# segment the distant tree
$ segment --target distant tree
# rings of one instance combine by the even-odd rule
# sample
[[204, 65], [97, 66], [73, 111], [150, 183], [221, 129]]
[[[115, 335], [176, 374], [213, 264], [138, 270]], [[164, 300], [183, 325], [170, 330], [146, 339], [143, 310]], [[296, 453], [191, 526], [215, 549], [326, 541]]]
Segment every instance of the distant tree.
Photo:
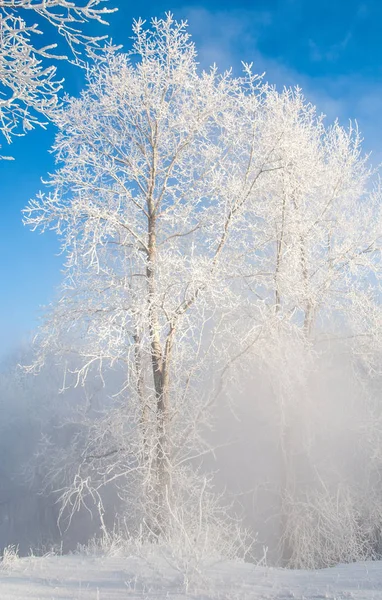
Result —
[[[86, 35], [81, 26], [91, 20], [106, 24], [104, 17], [114, 11], [100, 6], [105, 0], [89, 0], [80, 3], [71, 0], [0, 0], [0, 131], [9, 144], [15, 136], [22, 135], [37, 125], [44, 126], [44, 120], [58, 104], [59, 93], [62, 88], [62, 81], [56, 78], [56, 68], [51, 59], [68, 59], [61, 51], [55, 53], [58, 43], [51, 43], [39, 46], [37, 39], [43, 32], [40, 25], [46, 20], [65, 41], [71, 62], [79, 64], [83, 54], [97, 48], [102, 38]], [[28, 13], [39, 19], [38, 24], [30, 20]]]

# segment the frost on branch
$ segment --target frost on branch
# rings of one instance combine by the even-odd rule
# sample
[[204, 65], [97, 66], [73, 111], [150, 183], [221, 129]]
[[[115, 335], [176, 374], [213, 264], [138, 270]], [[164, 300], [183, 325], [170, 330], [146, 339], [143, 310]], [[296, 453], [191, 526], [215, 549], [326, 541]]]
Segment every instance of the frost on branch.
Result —
[[[39, 364], [51, 353], [67, 365], [63, 387], [85, 388], [98, 377], [108, 391], [111, 380], [119, 384], [100, 411], [88, 406], [76, 425], [85, 433], [57, 454], [50, 471], [68, 515], [86, 503], [96, 505], [103, 520], [102, 495], [107, 485], [116, 485], [133, 529], [143, 527], [150, 539], [172, 537], [180, 508], [187, 497], [206, 499], [198, 469], [210, 449], [205, 433], [211, 426], [211, 408], [242, 384], [243, 372], [255, 364], [270, 382], [272, 414], [277, 435], [275, 446], [280, 473], [276, 494], [280, 527], [280, 560], [285, 564], [301, 564], [301, 555], [323, 537], [313, 528], [302, 527], [298, 540], [292, 535], [297, 512], [317, 511], [302, 482], [301, 447], [307, 454], [316, 442], [313, 423], [320, 409], [311, 387], [319, 357], [345, 345], [356, 377], [360, 370], [357, 339], [362, 339], [364, 365], [375, 370], [381, 339], [380, 307], [376, 292], [379, 284], [381, 241], [381, 188], [361, 151], [360, 135], [355, 127], [345, 129], [336, 122], [329, 128], [297, 88], [278, 93], [244, 65], [244, 76], [236, 78], [230, 72], [200, 71], [185, 24], [175, 22], [170, 15], [147, 28], [140, 20], [134, 24], [134, 44], [128, 55], [106, 51], [89, 71], [87, 87], [80, 97], [70, 99], [53, 116], [59, 129], [54, 148], [58, 166], [42, 193], [25, 208], [25, 221], [32, 229], [56, 231], [66, 260], [65, 278], [56, 303], [47, 311], [39, 336]], [[308, 484], [320, 490], [320, 477], [312, 466]], [[330, 512], [336, 490], [331, 489], [322, 510]], [[311, 543], [299, 543], [307, 531]], [[317, 552], [325, 562], [332, 553]]]
[[56, 68], [52, 63], [52, 59], [67, 59], [57, 43], [44, 45], [42, 26], [47, 23], [57, 31], [57, 35], [64, 39], [64, 46], [69, 52], [69, 58], [79, 65], [82, 55], [96, 49], [103, 37], [88, 36], [83, 33], [83, 25], [91, 20], [106, 24], [105, 17], [114, 10], [101, 5], [104, 0], [89, 0], [82, 2], [63, 0], [0, 0], [0, 68], [1, 72], [0, 95], [0, 130], [9, 144], [14, 136], [22, 135], [37, 125], [44, 126], [42, 119], [49, 117], [53, 109], [57, 107], [62, 83], [56, 76]]
[[[200, 432], [199, 423], [207, 423], [212, 382], [205, 383], [219, 357], [219, 321], [232, 310], [234, 294], [226, 287], [224, 278], [229, 248], [238, 243], [244, 215], [272, 169], [273, 140], [267, 138], [257, 117], [262, 101], [262, 81], [248, 73], [236, 81], [229, 73], [220, 76], [215, 69], [199, 74], [194, 47], [182, 23], [175, 23], [169, 15], [165, 20], [154, 20], [150, 31], [140, 21], [134, 25], [134, 47], [129, 55], [107, 53], [89, 72], [87, 89], [54, 115], [59, 131], [55, 146], [59, 167], [49, 184], [53, 191], [30, 202], [24, 218], [32, 228], [52, 228], [59, 235], [66, 258], [66, 277], [59, 302], [50, 310], [41, 339], [41, 350], [74, 357], [66, 385], [82, 386], [97, 372], [102, 379], [113, 369], [123, 374], [120, 389], [114, 400], [114, 408], [98, 419], [90, 429], [74, 484], [62, 498], [67, 505], [82, 501], [85, 492], [95, 493], [110, 481], [118, 482], [126, 501], [133, 492], [135, 506], [150, 535], [166, 535], [184, 482], [191, 478], [188, 463], [209, 452]], [[252, 143], [244, 139], [244, 131], [250, 122], [253, 129]], [[239, 121], [244, 143], [235, 143]]]

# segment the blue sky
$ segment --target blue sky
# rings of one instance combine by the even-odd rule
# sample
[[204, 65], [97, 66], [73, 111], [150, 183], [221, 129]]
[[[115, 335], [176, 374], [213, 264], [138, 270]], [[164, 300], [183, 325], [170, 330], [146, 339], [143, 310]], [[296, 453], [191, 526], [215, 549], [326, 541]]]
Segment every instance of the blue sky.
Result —
[[[140, 4], [127, 0], [109, 0], [109, 5], [119, 7], [119, 12], [111, 16], [107, 31], [116, 43], [129, 47], [132, 18], [141, 17], [147, 19], [172, 11], [177, 19], [186, 18], [198, 49], [200, 62], [203, 68], [214, 62], [223, 69], [232, 65], [237, 73], [240, 69], [240, 61], [253, 62], [257, 72], [266, 71], [266, 78], [279, 87], [294, 85], [302, 87], [307, 97], [331, 120], [338, 117], [342, 123], [356, 118], [365, 139], [365, 150], [372, 153], [374, 165], [382, 160], [382, 39], [381, 34], [382, 0], [255, 0], [251, 2], [226, 0], [192, 4], [171, 0], [155, 2], [141, 0]], [[54, 168], [54, 158], [49, 152], [54, 136], [53, 126], [46, 131], [36, 130], [17, 140], [4, 153], [12, 153], [16, 161], [0, 161], [0, 269], [1, 277], [0, 312], [0, 356], [12, 351], [19, 343], [28, 339], [38, 322], [40, 307], [51, 300], [61, 279], [61, 257], [57, 256], [58, 244], [53, 234], [37, 235], [21, 225], [21, 209], [42, 188], [41, 177]], [[72, 94], [78, 94], [83, 84], [83, 75], [77, 68], [59, 65], [66, 80], [66, 89]]]

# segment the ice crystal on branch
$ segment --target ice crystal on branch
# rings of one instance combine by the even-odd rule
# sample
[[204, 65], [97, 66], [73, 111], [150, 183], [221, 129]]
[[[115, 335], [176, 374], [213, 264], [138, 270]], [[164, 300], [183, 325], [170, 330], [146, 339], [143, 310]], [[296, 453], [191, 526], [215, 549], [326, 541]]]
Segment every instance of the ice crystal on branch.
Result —
[[[82, 25], [91, 20], [106, 24], [105, 17], [114, 10], [103, 5], [104, 0], [89, 0], [82, 2], [63, 0], [0, 0], [0, 130], [7, 142], [11, 142], [13, 137], [22, 135], [37, 125], [44, 126], [46, 119], [58, 104], [62, 81], [56, 78], [56, 66], [52, 63], [52, 59], [68, 59], [79, 64], [84, 54], [90, 53], [98, 48], [103, 37], [85, 36]], [[43, 26], [48, 24], [56, 30], [58, 37], [63, 38], [63, 44], [55, 43], [44, 45]], [[39, 23], [33, 22], [35, 17]]]

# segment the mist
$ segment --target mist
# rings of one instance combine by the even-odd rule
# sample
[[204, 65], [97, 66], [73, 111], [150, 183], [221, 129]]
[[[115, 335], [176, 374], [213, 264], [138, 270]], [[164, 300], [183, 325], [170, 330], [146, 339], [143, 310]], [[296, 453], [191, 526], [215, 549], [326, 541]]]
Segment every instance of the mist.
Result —
[[[240, 393], [232, 389], [227, 399], [216, 410], [216, 428], [213, 435], [216, 459], [208, 463], [215, 469], [215, 480], [222, 491], [232, 499], [237, 514], [256, 536], [254, 560], [259, 560], [265, 548], [269, 564], [285, 564], [298, 568], [311, 568], [380, 556], [380, 511], [379, 502], [381, 491], [380, 436], [381, 411], [380, 404], [380, 380], [367, 373], [361, 360], [355, 360], [347, 345], [343, 343], [318, 353], [305, 384], [289, 379], [297, 374], [280, 372], [254, 364], [250, 373], [244, 373]], [[290, 548], [282, 548], [286, 529], [293, 538]], [[301, 356], [290, 355], [291, 362], [301, 366]], [[288, 391], [281, 399], [278, 393], [286, 384], [288, 379]], [[286, 486], [288, 490], [287, 497], [282, 497]]]
[[[267, 564], [306, 568], [379, 557], [381, 550], [381, 508], [382, 416], [379, 401], [380, 380], [368, 372], [362, 360], [351, 352], [345, 340], [325, 348], [318, 348], [302, 383], [301, 371], [307, 358], [298, 354], [293, 343], [286, 348], [282, 370], [277, 367], [281, 354], [266, 363], [253, 356], [242, 361], [234, 382], [227, 383], [215, 402], [209, 427], [203, 431], [209, 451], [196, 461], [202, 473], [210, 478], [221, 505], [227, 507], [230, 515], [249, 531], [255, 541], [246, 559], [256, 563], [266, 556]], [[76, 460], [52, 482], [50, 471], [52, 459], [57, 470], [57, 452], [74, 446], [79, 453], [78, 439], [88, 435], [90, 422], [106, 410], [110, 411], [121, 379], [114, 368], [103, 383], [95, 376], [88, 380], [86, 387], [62, 391], [62, 369], [51, 360], [37, 376], [25, 373], [19, 366], [27, 363], [31, 353], [24, 351], [3, 361], [0, 378], [2, 419], [1, 432], [2, 471], [1, 476], [0, 533], [1, 546], [17, 545], [21, 554], [43, 553], [53, 548], [68, 552], [102, 534], [102, 525], [106, 523], [110, 530], [127, 521], [117, 486], [110, 483], [102, 488], [103, 524], [99, 517], [99, 506], [90, 498], [71, 515], [61, 514], [58, 489], [69, 482], [76, 470]]]

